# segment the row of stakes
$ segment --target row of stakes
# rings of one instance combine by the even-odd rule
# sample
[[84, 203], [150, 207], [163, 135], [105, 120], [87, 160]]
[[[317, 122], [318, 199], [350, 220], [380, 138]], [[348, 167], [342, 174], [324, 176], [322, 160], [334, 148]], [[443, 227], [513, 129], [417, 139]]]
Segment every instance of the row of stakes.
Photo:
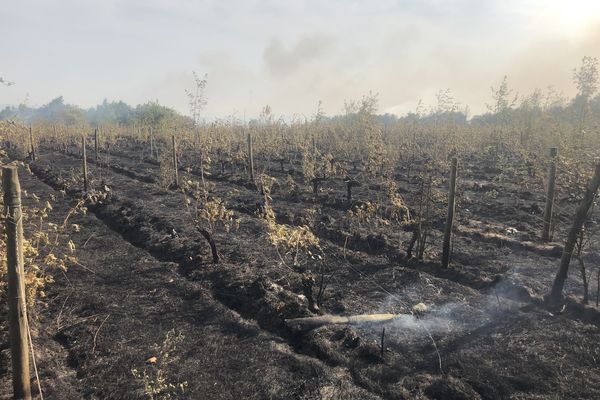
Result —
[[[8, 283], [9, 327], [12, 361], [14, 398], [31, 400], [29, 362], [29, 330], [27, 316], [24, 278], [23, 235], [20, 185], [16, 166], [3, 166], [2, 171], [2, 185], [4, 194], [7, 260], [8, 266]], [[586, 220], [590, 209], [600, 185], [600, 163], [599, 163], [585, 193], [582, 201], [576, 211], [573, 225], [569, 231], [561, 259], [560, 267], [555, 279], [548, 299], [551, 304], [561, 300], [571, 258], [579, 234]], [[451, 158], [448, 205], [444, 236], [441, 267], [447, 268], [450, 262], [452, 230], [454, 221], [456, 185], [458, 164], [457, 158]], [[549, 181], [544, 214], [543, 240], [548, 241], [550, 237], [550, 229], [554, 199], [557, 149], [553, 147], [550, 151]], [[84, 191], [88, 191], [86, 140], [83, 136], [82, 145]], [[254, 169], [252, 145], [252, 137], [249, 133], [248, 140], [249, 167], [252, 181], [254, 181]], [[175, 135], [172, 139], [173, 156], [176, 184], [178, 184], [176, 146]], [[30, 127], [31, 158], [35, 161], [36, 155]], [[98, 138], [97, 131], [94, 133], [96, 156], [98, 155]]]

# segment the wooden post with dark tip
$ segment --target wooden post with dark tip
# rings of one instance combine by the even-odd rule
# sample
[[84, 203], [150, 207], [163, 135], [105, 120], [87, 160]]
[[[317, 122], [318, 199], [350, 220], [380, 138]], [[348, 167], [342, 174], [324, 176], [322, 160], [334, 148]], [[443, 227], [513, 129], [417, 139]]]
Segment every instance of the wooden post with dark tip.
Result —
[[153, 145], [154, 147], [153, 140], [153, 129], [154, 128], [150, 127], [150, 133], [149, 131], [150, 139], [149, 137], [150, 143], [150, 159], [152, 159], [154, 155], [153, 154]]
[[588, 216], [588, 213], [594, 201], [597, 192], [600, 187], [600, 164], [597, 164], [592, 178], [585, 193], [582, 201], [578, 207], [575, 214], [572, 227], [571, 227], [567, 237], [561, 258], [560, 268], [555, 278], [551, 292], [548, 299], [550, 304], [555, 305], [559, 303], [562, 298], [562, 293], [567, 276], [572, 255], [580, 232]]
[[9, 329], [13, 374], [13, 390], [15, 399], [31, 399], [29, 364], [29, 350], [27, 317], [24, 276], [23, 235], [20, 185], [16, 166], [4, 166], [2, 170], [2, 182], [4, 194], [7, 264], [9, 323]]
[[255, 182], [254, 168], [253, 151], [253, 145], [252, 134], [248, 133], [247, 137], [248, 145], [248, 161], [249, 165], [250, 177], [252, 182]]
[[220, 149], [217, 149], [218, 159], [220, 166], [220, 170], [222, 176], [224, 173], [224, 162], [223, 158], [222, 149], [218, 148]]
[[172, 151], [174, 174], [174, 183], [176, 187], [179, 187], [178, 165], [177, 156], [176, 141], [174, 133], [172, 136]]
[[83, 174], [84, 192], [88, 192], [88, 169], [87, 164], [86, 143], [86, 138], [84, 134], [82, 137], [82, 148], [83, 170]]
[[360, 184], [358, 181], [352, 178], [346, 176], [345, 181], [347, 188], [347, 192], [346, 197], [348, 202], [350, 202], [352, 198], [352, 187], [357, 186], [361, 185]]
[[556, 162], [557, 148], [550, 148], [550, 157], [551, 157], [548, 176], [548, 185], [546, 197], [546, 200], [543, 218], [544, 222], [543, 225], [542, 240], [546, 242], [550, 241], [550, 236], [552, 221], [555, 192], [556, 168]]
[[99, 152], [99, 143], [98, 132], [98, 128], [96, 127], [94, 131], [94, 144], [95, 156], [95, 160], [96, 164], [98, 162]]
[[34, 141], [33, 139], [32, 128], [30, 124], [29, 129], [30, 148], [31, 155], [31, 159], [32, 161], [36, 161], [36, 157]]
[[458, 163], [457, 158], [453, 157], [451, 163], [451, 169], [449, 185], [448, 206], [447, 216], [444, 235], [442, 262], [442, 267], [446, 269], [449, 265], [451, 248], [452, 233], [455, 209], [455, 197], [456, 187], [457, 167]]

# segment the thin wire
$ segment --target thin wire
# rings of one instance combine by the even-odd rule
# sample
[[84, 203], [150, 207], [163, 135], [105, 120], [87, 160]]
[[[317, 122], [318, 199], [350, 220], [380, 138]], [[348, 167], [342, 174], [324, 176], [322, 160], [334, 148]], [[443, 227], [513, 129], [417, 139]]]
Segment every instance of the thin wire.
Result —
[[36, 362], [36, 358], [33, 345], [31, 333], [29, 324], [28, 320], [28, 316], [26, 316], [25, 320], [27, 329], [31, 355], [32, 357], [32, 361], [36, 378], [39, 393], [40, 397], [40, 400], [43, 400], [43, 395], [39, 376]]

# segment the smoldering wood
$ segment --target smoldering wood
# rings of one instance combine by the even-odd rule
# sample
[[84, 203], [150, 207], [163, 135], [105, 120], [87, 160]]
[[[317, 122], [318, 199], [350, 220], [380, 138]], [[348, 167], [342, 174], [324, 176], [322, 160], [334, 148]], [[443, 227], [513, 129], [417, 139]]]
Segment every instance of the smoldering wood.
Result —
[[329, 325], [353, 325], [376, 324], [392, 322], [396, 318], [407, 315], [403, 314], [363, 314], [361, 315], [343, 316], [327, 315], [289, 319], [285, 319], [285, 324], [293, 330], [298, 331], [305, 331], [315, 329], [322, 326]]

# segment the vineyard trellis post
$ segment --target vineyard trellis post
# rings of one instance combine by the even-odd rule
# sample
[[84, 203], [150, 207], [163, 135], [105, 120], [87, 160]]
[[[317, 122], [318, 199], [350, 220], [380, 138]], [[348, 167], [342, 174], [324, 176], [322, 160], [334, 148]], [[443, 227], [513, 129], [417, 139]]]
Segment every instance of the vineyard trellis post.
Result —
[[83, 171], [83, 176], [84, 192], [88, 192], [88, 168], [87, 164], [86, 143], [86, 138], [84, 134], [82, 137], [82, 149]]
[[251, 181], [254, 182], [255, 181], [254, 168], [253, 149], [253, 145], [252, 134], [248, 133], [247, 137], [248, 147], [248, 159], [250, 175]]
[[551, 224], [552, 220], [554, 203], [555, 192], [556, 170], [556, 164], [557, 148], [550, 148], [550, 161], [548, 179], [548, 185], [546, 197], [546, 201], [543, 218], [544, 219], [543, 224], [542, 240], [546, 242], [550, 241]]
[[154, 145], [153, 140], [153, 128], [152, 125], [149, 129], [149, 133], [150, 147], [150, 159], [154, 158], [153, 157], [153, 149]]
[[9, 321], [9, 328], [13, 373], [13, 390], [15, 399], [31, 399], [29, 364], [29, 355], [28, 332], [24, 277], [23, 234], [20, 187], [17, 166], [4, 166], [2, 170], [2, 182], [4, 194], [7, 261]]
[[94, 131], [94, 144], [95, 156], [95, 160], [96, 164], [98, 162], [99, 152], [98, 130], [97, 126]]
[[446, 269], [449, 265], [451, 248], [451, 241], [455, 210], [455, 204], [456, 182], [458, 161], [456, 157], [453, 157], [451, 163], [451, 169], [449, 185], [448, 204], [448, 208], [444, 236], [442, 260], [442, 267]]
[[587, 218], [588, 214], [600, 185], [600, 163], [596, 165], [595, 172], [584, 195], [583, 199], [577, 209], [574, 218], [573, 224], [568, 234], [563, 251], [559, 270], [554, 280], [551, 292], [548, 299], [550, 304], [556, 304], [560, 301], [567, 276], [570, 263], [575, 246], [580, 232]]
[[175, 135], [173, 133], [172, 138], [172, 156], [173, 160], [174, 176], [174, 186], [179, 187], [178, 165], [177, 156], [177, 152]]
[[32, 161], [36, 161], [36, 157], [34, 141], [32, 131], [32, 127], [30, 124], [29, 129], [30, 148], [31, 155], [31, 159]]
[[346, 189], [346, 198], [349, 203], [352, 199], [352, 187], [359, 186], [360, 182], [352, 178], [348, 177], [346, 179], [345, 177]]

